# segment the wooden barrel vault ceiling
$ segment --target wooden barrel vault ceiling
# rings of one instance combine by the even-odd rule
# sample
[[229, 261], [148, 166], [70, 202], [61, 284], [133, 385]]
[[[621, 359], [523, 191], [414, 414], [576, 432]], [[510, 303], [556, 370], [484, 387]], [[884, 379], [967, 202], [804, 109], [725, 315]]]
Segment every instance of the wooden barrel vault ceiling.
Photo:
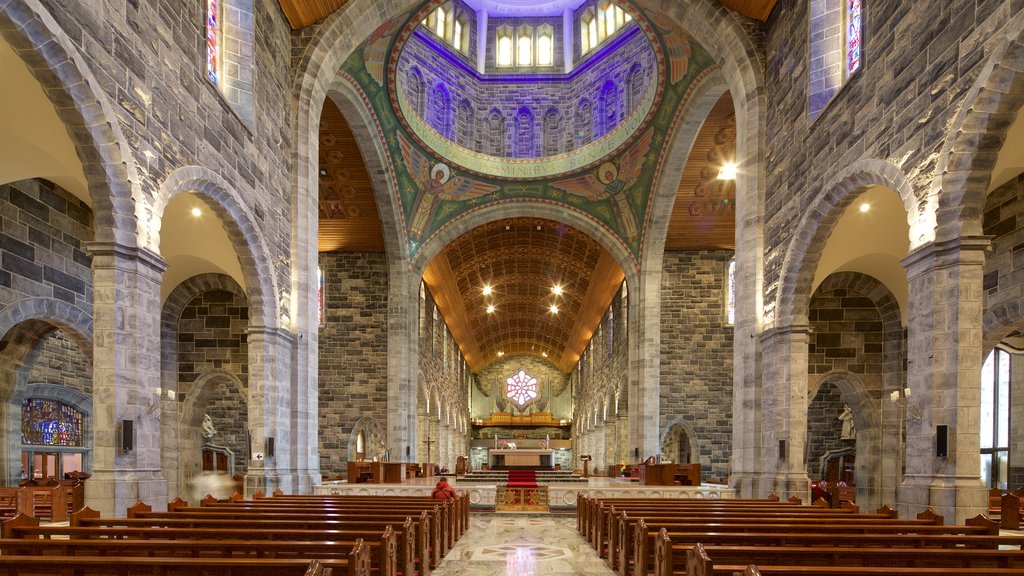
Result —
[[[572, 370], [624, 279], [622, 269], [604, 249], [586, 234], [555, 221], [517, 217], [480, 226], [453, 241], [428, 265], [423, 278], [472, 371], [478, 372], [503, 356], [530, 355], [547, 359], [566, 373]], [[736, 129], [732, 98], [726, 92], [710, 112], [696, 138], [680, 182], [666, 240], [665, 250], [734, 249], [735, 190], [733, 182], [716, 179], [723, 163], [734, 160]], [[371, 182], [355, 138], [340, 110], [330, 99], [324, 105], [320, 123], [319, 251], [324, 252], [384, 252], [384, 242]], [[565, 289], [562, 295], [555, 298], [550, 289], [557, 283]], [[494, 293], [486, 298], [482, 293], [483, 285], [491, 284]], [[558, 303], [558, 315], [550, 313], [549, 305]], [[487, 304], [495, 305], [495, 313], [487, 314]]]

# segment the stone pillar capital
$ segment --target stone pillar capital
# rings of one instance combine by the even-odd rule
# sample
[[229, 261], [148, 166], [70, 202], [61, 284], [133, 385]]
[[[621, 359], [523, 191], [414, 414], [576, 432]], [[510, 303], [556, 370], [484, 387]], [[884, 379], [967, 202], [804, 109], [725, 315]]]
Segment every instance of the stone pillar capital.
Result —
[[984, 251], [990, 248], [993, 236], [967, 236], [946, 240], [933, 242], [922, 246], [914, 250], [902, 260], [902, 264], [907, 271], [910, 278], [914, 278], [930, 270], [945, 268], [962, 264], [974, 264], [981, 265], [984, 261]]
[[792, 325], [775, 327], [763, 331], [759, 336], [760, 342], [762, 346], [767, 346], [785, 339], [793, 340], [803, 338], [808, 338], [814, 332], [809, 325], [801, 324]]
[[273, 339], [280, 339], [282, 343], [291, 344], [294, 340], [294, 336], [291, 332], [279, 327], [271, 327], [260, 325], [251, 325], [246, 328], [246, 333], [249, 340], [260, 339], [270, 340]]
[[161, 274], [167, 270], [167, 264], [159, 254], [148, 249], [135, 246], [130, 246], [108, 241], [83, 242], [83, 248], [94, 260], [93, 265], [102, 264], [102, 260], [106, 257], [112, 257], [115, 263], [119, 260], [136, 261]]

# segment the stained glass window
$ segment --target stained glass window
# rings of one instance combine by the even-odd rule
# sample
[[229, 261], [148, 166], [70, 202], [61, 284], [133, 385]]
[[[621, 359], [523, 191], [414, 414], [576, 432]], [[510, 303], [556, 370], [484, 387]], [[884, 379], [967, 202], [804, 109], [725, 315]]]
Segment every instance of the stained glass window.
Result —
[[861, 27], [861, 0], [844, 0], [846, 7], [845, 32], [846, 67], [846, 76], [850, 76], [859, 69], [861, 62], [862, 30]]
[[22, 403], [22, 444], [31, 445], [54, 446], [83, 446], [82, 425], [82, 413], [72, 407], [53, 400], [27, 399]]
[[511, 399], [521, 406], [538, 397], [538, 386], [537, 379], [521, 370], [507, 379], [507, 397]]
[[324, 296], [325, 298], [324, 289], [324, 278], [322, 269], [319, 265], [317, 269], [318, 287], [317, 291], [318, 307], [318, 324], [323, 326], [324, 320]]
[[553, 32], [553, 28], [548, 25], [543, 25], [538, 28], [537, 53], [537, 64], [540, 66], [552, 66], [554, 57]]
[[730, 260], [727, 271], [727, 284], [726, 288], [727, 292], [726, 300], [727, 318], [727, 324], [731, 325], [735, 325], [736, 295], [736, 260], [734, 258]]
[[219, 85], [220, 75], [220, 50], [221, 0], [207, 0], [206, 29], [206, 54], [208, 77], [211, 82], [215, 85]]

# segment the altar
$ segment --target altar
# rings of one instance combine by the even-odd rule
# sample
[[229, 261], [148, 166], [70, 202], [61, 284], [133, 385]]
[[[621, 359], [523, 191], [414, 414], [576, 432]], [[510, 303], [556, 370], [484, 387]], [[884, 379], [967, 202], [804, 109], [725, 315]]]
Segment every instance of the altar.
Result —
[[512, 467], [553, 468], [553, 449], [488, 449], [488, 463], [492, 469], [496, 469]]

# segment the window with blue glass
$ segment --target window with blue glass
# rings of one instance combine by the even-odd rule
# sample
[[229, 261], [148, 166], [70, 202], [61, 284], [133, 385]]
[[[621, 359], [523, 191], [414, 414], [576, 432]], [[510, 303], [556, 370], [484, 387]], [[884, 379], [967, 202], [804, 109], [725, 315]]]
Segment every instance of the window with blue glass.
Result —
[[74, 408], [58, 401], [43, 399], [26, 399], [22, 405], [22, 444], [27, 445], [54, 446], [83, 446], [82, 421], [82, 413]]

